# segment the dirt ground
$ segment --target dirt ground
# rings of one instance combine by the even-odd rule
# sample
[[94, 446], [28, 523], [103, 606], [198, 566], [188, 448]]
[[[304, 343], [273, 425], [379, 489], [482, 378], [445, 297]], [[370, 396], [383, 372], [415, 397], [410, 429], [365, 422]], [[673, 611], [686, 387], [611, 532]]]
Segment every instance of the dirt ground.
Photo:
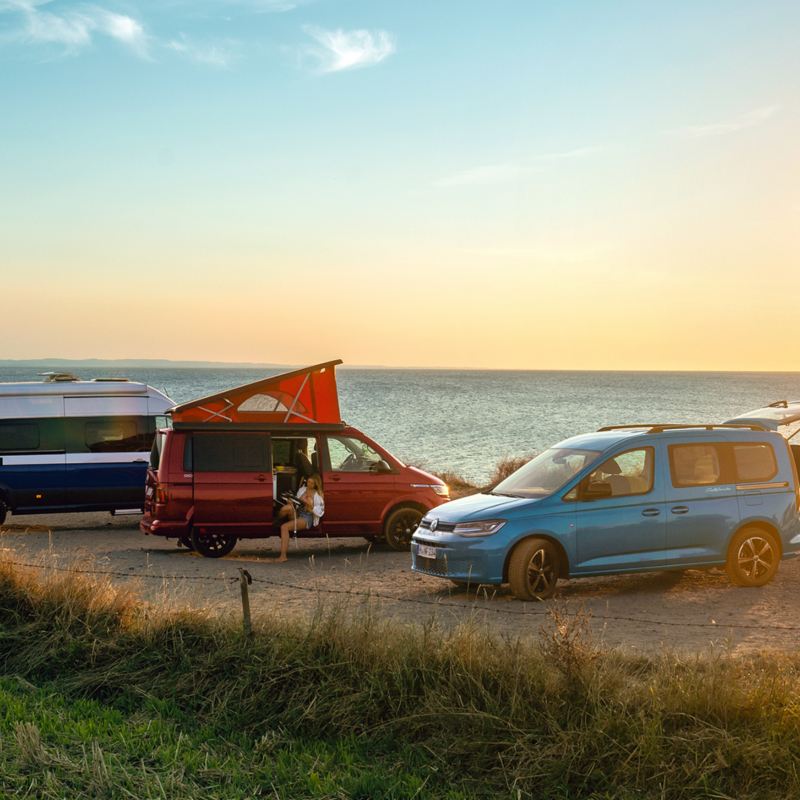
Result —
[[254, 578], [249, 595], [254, 616], [266, 609], [288, 614], [310, 614], [320, 603], [345, 605], [350, 614], [364, 613], [364, 604], [401, 623], [418, 624], [433, 620], [444, 627], [470, 621], [501, 635], [537, 635], [543, 626], [552, 626], [551, 608], [570, 614], [588, 613], [593, 639], [607, 647], [650, 653], [665, 648], [688, 653], [718, 650], [740, 652], [771, 650], [792, 651], [800, 648], [800, 560], [783, 562], [775, 581], [759, 590], [732, 587], [722, 570], [650, 573], [618, 577], [580, 579], [562, 583], [556, 600], [545, 603], [521, 603], [506, 589], [466, 593], [443, 580], [411, 573], [409, 555], [369, 546], [363, 539], [301, 540], [292, 544], [287, 564], [269, 563], [277, 551], [278, 539], [244, 541], [225, 559], [205, 559], [158, 537], [148, 537], [138, 532], [138, 516], [115, 517], [99, 514], [11, 516], [0, 531], [0, 556], [13, 561], [115, 573], [112, 580], [126, 584], [147, 601], [177, 607], [189, 605], [240, 618], [241, 608], [238, 567], [245, 568]]

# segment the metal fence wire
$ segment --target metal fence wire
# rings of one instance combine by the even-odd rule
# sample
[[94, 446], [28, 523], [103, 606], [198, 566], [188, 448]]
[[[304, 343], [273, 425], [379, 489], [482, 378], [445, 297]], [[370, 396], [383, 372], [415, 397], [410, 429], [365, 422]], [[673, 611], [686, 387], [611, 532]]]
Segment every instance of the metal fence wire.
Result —
[[[467, 603], [458, 603], [445, 600], [405, 597], [379, 592], [354, 589], [312, 586], [253, 576], [238, 567], [240, 574], [227, 576], [164, 574], [110, 570], [85, 569], [22, 561], [3, 558], [0, 563], [25, 568], [85, 575], [169, 581], [243, 583], [242, 572], [248, 577], [247, 583], [262, 584], [282, 589], [305, 592], [317, 595], [331, 595], [383, 600], [396, 603], [407, 603], [424, 606], [476, 611], [509, 616], [546, 617], [549, 612], [544, 602], [533, 607], [509, 608], [486, 605], [477, 594]], [[800, 625], [729, 623], [667, 620], [629, 615], [606, 614], [591, 612], [591, 619], [597, 620], [657, 625], [670, 627], [749, 630], [800, 631]]]

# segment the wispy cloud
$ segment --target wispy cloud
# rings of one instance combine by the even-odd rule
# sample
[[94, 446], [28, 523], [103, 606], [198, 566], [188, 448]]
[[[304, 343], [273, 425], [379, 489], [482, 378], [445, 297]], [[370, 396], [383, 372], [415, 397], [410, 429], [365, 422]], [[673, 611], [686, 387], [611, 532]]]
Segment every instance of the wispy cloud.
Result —
[[185, 34], [180, 34], [179, 36], [166, 42], [165, 47], [170, 50], [198, 63], [220, 68], [227, 68], [236, 57], [236, 43], [231, 40], [227, 40], [223, 42], [197, 42]]
[[667, 132], [680, 138], [691, 139], [726, 135], [757, 126], [763, 123], [775, 115], [781, 109], [777, 104], [753, 109], [729, 120], [699, 125], [691, 125], [669, 131]]
[[560, 162], [580, 159], [599, 152], [602, 148], [594, 146], [590, 146], [564, 151], [544, 154], [522, 161], [482, 165], [461, 171], [434, 181], [434, 186], [445, 187], [507, 183], [525, 179], [544, 170], [547, 166]]
[[120, 42], [141, 57], [147, 58], [149, 54], [148, 38], [143, 26], [139, 21], [130, 16], [113, 12], [99, 6], [83, 5], [60, 12], [48, 10], [49, 0], [8, 0], [0, 4], [0, 12], [13, 13], [19, 17], [20, 26], [11, 34], [15, 40], [36, 44], [55, 44], [63, 46], [69, 53], [90, 45], [95, 35], [105, 36]]
[[326, 73], [335, 72], [373, 65], [379, 63], [395, 52], [395, 40], [388, 32], [381, 30], [372, 31], [364, 30], [356, 30], [346, 31], [342, 29], [328, 30], [311, 26], [305, 26], [304, 31], [318, 43], [307, 51], [317, 61], [319, 70]]

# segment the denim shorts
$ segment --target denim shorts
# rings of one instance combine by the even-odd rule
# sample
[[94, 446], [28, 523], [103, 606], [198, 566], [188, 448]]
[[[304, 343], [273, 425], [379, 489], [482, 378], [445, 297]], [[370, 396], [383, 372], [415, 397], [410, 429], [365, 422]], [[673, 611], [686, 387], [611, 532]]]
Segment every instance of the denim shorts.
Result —
[[305, 520], [307, 529], [310, 529], [314, 527], [314, 522], [313, 513], [303, 510], [298, 512], [297, 516], [298, 520], [301, 519]]

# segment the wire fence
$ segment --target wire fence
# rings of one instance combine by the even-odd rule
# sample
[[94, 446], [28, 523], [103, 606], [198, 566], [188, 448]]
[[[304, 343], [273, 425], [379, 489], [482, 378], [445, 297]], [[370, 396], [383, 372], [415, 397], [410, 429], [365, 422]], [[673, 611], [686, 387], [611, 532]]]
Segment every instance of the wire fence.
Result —
[[[551, 615], [545, 601], [535, 607], [511, 608], [489, 605], [490, 598], [481, 598], [479, 591], [463, 602], [454, 602], [442, 599], [414, 598], [367, 590], [306, 585], [253, 576], [238, 567], [239, 572], [247, 576], [247, 582], [318, 595], [329, 595], [384, 600], [396, 603], [410, 604], [463, 611], [476, 611], [500, 615], [543, 618]], [[134, 578], [167, 581], [242, 583], [242, 576], [165, 574], [111, 570], [85, 569], [3, 558], [2, 563], [18, 567], [84, 575], [112, 577], [130, 579]], [[594, 620], [621, 622], [682, 628], [697, 628], [800, 632], [800, 625], [760, 624], [731, 622], [670, 620], [630, 615], [608, 614], [590, 612], [589, 616]]]

